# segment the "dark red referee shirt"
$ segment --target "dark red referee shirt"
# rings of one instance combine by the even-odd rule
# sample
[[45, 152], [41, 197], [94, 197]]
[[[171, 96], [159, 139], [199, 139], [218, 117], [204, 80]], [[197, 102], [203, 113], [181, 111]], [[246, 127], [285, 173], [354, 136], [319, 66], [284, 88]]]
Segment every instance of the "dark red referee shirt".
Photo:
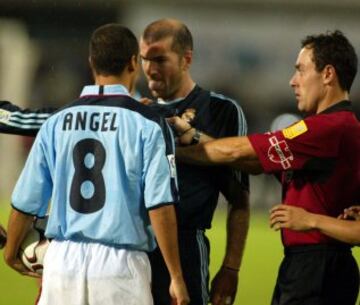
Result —
[[[351, 101], [342, 101], [316, 115], [310, 116], [282, 130], [271, 133], [250, 135], [249, 138], [259, 158], [265, 173], [271, 173], [280, 174], [283, 191], [283, 203], [304, 208], [310, 212], [327, 215], [335, 217], [342, 213], [343, 209], [360, 202], [360, 125], [351, 108]], [[336, 242], [318, 231], [299, 232], [285, 229], [282, 232], [284, 246], [325, 243]]]

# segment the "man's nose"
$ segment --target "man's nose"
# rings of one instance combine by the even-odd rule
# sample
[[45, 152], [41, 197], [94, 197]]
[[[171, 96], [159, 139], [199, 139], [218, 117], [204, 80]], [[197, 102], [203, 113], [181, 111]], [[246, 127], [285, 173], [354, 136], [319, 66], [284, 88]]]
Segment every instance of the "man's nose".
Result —
[[296, 83], [295, 75], [294, 75], [290, 78], [289, 83], [289, 84], [292, 88], [293, 87], [297, 84]]

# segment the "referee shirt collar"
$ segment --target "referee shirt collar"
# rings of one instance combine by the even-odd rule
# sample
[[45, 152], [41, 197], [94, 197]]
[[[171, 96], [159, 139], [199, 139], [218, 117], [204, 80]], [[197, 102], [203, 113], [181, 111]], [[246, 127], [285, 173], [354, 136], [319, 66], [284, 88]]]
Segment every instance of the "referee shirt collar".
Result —
[[89, 85], [84, 87], [81, 93], [80, 97], [88, 96], [91, 95], [91, 96], [98, 95], [125, 95], [130, 96], [128, 89], [125, 86], [118, 84], [114, 85]]

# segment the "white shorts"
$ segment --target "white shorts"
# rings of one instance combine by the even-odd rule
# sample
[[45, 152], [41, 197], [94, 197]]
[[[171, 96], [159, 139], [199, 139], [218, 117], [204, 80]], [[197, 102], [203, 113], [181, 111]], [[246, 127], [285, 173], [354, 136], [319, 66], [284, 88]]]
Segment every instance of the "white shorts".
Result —
[[66, 241], [58, 242], [52, 240], [45, 256], [41, 295], [38, 305], [152, 305], [153, 303], [151, 292], [151, 270], [147, 255], [143, 252], [118, 249], [95, 243], [86, 243]]

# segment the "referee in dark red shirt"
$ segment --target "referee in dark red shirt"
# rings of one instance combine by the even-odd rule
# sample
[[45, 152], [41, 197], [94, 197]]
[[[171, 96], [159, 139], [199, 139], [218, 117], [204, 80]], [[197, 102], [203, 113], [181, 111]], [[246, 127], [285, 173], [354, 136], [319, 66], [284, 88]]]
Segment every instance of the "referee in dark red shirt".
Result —
[[[302, 47], [295, 65], [296, 71], [289, 84], [294, 89], [299, 110], [308, 114], [306, 118], [282, 130], [271, 133], [251, 135], [247, 137], [232, 137], [178, 149], [176, 156], [184, 161], [203, 164], [225, 164], [255, 173], [273, 173], [280, 179], [283, 189], [283, 204], [300, 207], [310, 212], [335, 217], [342, 213], [344, 209], [360, 201], [360, 125], [353, 112], [349, 96], [349, 92], [357, 71], [357, 56], [353, 47], [345, 36], [339, 31], [307, 37], [302, 41]], [[273, 296], [272, 305], [355, 305], [359, 287], [359, 269], [351, 253], [351, 246], [332, 239], [316, 230], [300, 232], [282, 228], [282, 239], [285, 249], [285, 257], [280, 267], [277, 282]]]

